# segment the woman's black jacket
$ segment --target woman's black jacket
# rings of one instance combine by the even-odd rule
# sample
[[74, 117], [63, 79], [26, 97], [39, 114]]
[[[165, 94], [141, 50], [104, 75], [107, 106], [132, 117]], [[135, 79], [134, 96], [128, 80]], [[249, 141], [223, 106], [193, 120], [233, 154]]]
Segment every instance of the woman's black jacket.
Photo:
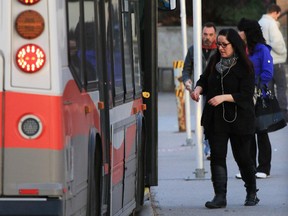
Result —
[[[214, 132], [221, 132], [237, 134], [253, 134], [255, 131], [255, 114], [254, 110], [253, 97], [255, 85], [255, 81], [254, 72], [249, 71], [238, 60], [237, 63], [228, 70], [223, 71], [222, 76], [215, 68], [215, 66], [208, 65], [205, 71], [197, 82], [196, 86], [201, 86], [203, 90], [202, 94], [206, 95], [206, 101], [201, 120], [201, 124], [204, 128], [204, 133], [207, 135]], [[222, 94], [231, 94], [235, 102], [225, 102], [215, 107], [208, 104], [208, 101], [215, 96]], [[232, 120], [236, 117], [236, 121]], [[223, 77], [222, 83], [220, 81]], [[226, 122], [228, 121], [233, 121], [233, 122]]]

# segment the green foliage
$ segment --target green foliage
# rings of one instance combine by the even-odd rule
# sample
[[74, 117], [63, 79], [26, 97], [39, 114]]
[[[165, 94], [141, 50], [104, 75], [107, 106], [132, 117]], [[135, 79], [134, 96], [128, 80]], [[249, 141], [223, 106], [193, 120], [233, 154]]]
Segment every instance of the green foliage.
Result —
[[226, 0], [225, 4], [220, 7], [217, 7], [216, 12], [216, 17], [217, 17], [221, 18], [220, 19], [216, 21], [220, 23], [223, 25], [236, 25], [241, 18], [244, 17], [251, 19], [256, 19], [256, 20], [260, 19], [263, 13], [265, 13], [265, 7], [264, 3], [258, 0], [252, 0], [244, 2], [245, 1], [230, 0]]
[[[202, 0], [202, 21], [203, 23], [211, 21], [220, 26], [226, 26], [237, 25], [238, 21], [243, 17], [250, 19], [254, 19], [259, 20], [262, 15], [266, 13], [266, 8], [268, 4], [275, 3], [275, 0]], [[159, 22], [163, 25], [180, 25], [180, 5], [178, 0], [177, 3], [177, 7], [175, 11], [169, 13], [165, 12], [163, 13], [159, 12]], [[188, 25], [193, 25], [193, 0], [186, 0], [186, 17]]]

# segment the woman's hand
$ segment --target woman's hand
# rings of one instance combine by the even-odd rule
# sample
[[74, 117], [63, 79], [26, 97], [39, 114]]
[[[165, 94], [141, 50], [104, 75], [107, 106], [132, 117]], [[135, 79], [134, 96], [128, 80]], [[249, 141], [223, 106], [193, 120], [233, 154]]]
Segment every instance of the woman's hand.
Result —
[[193, 91], [192, 91], [190, 95], [192, 99], [193, 100], [197, 102], [199, 101], [201, 92], [202, 92], [202, 87], [198, 86], [197, 85]]
[[217, 106], [222, 103], [226, 101], [229, 102], [234, 102], [234, 100], [231, 94], [228, 94], [224, 95], [218, 95], [210, 99], [208, 102], [211, 106]]

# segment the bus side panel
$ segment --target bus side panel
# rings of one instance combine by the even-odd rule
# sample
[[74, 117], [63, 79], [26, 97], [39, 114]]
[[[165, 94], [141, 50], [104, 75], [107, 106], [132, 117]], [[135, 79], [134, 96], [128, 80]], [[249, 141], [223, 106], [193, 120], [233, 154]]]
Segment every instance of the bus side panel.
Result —
[[87, 181], [88, 171], [87, 166], [88, 168], [88, 136], [79, 136], [73, 136], [71, 139], [71, 151], [67, 150], [71, 155], [69, 160], [71, 164], [67, 166], [71, 168], [70, 169], [68, 175], [70, 177], [67, 181], [66, 205], [66, 209], [67, 215], [81, 215], [80, 212], [85, 212], [87, 204], [87, 192], [88, 186]]
[[[5, 92], [4, 112], [5, 112], [4, 122], [5, 126], [4, 147], [7, 148], [25, 148], [48, 149], [61, 150], [64, 148], [63, 131], [63, 127], [62, 102], [61, 97], [55, 96], [51, 96], [31, 94], [9, 92]], [[20, 128], [18, 128], [22, 117], [27, 115], [34, 115], [38, 117], [42, 124], [42, 132], [39, 137], [34, 139], [24, 138], [20, 133]]]
[[[6, 195], [19, 195], [22, 193], [28, 193], [24, 195], [28, 195], [53, 195], [59, 195], [63, 193], [64, 166], [63, 149], [64, 148], [62, 114], [61, 98], [54, 96], [46, 96], [20, 93], [6, 92], [4, 106], [5, 115], [4, 124], [3, 167], [3, 193]], [[29, 115], [37, 116], [42, 126], [42, 131], [37, 138], [25, 138], [20, 132], [23, 128], [21, 121], [22, 117]], [[33, 188], [34, 192], [31, 191]]]
[[[3, 134], [2, 135], [3, 127], [2, 129], [3, 124], [3, 114], [4, 116], [3, 109], [3, 105], [2, 107], [3, 99], [3, 81], [4, 69], [3, 58], [1, 54], [0, 56], [0, 138], [1, 136], [0, 143], [0, 167], [3, 167], [3, 157], [2, 159], [3, 153], [3, 138], [2, 140]], [[0, 185], [2, 185], [2, 172], [0, 172]], [[2, 187], [0, 187], [0, 195], [2, 195]], [[0, 8], [1, 10], [1, 6]]]
[[64, 114], [64, 120], [65, 128], [67, 165], [66, 168], [67, 175], [66, 176], [67, 187], [66, 200], [66, 215], [81, 215], [86, 212], [88, 191], [88, 152], [89, 132], [91, 128], [96, 128], [97, 131], [101, 131], [100, 126], [100, 118], [99, 111], [95, 104], [99, 99], [99, 92], [89, 93], [81, 93], [75, 81], [71, 80], [67, 83], [63, 94]]
[[123, 192], [124, 184], [123, 180], [124, 172], [124, 125], [120, 126], [114, 125], [112, 131], [112, 163], [111, 161], [112, 167], [112, 171], [111, 169], [112, 177], [112, 202], [111, 206], [112, 210], [112, 215], [114, 215], [119, 211], [122, 209], [123, 199]]
[[[138, 162], [137, 151], [138, 151], [137, 146], [139, 145], [137, 142], [137, 123], [136, 119], [137, 113], [133, 113], [136, 107], [139, 112], [139, 107], [141, 107], [142, 101], [141, 99], [135, 101], [115, 108], [110, 112], [112, 119], [115, 122], [112, 126], [112, 144], [113, 148], [112, 153], [112, 171], [111, 169], [112, 177], [112, 203], [111, 207], [112, 211], [112, 215], [128, 215], [134, 210], [136, 206], [137, 170], [137, 160]], [[123, 115], [115, 115], [115, 113], [120, 113]], [[115, 116], [119, 117], [114, 119], [114, 115]]]
[[124, 183], [124, 199], [123, 206], [127, 208], [134, 209], [136, 206], [135, 197], [136, 191], [136, 187], [137, 165], [137, 146], [136, 137], [137, 133], [136, 128], [136, 119], [134, 123], [134, 121], [129, 125], [127, 125], [125, 133], [125, 168], [127, 171], [125, 172]]
[[[9, 148], [5, 149], [4, 162], [4, 179], [3, 181], [4, 185], [3, 189], [4, 191], [4, 195], [9, 195], [20, 196], [18, 195], [31, 196], [35, 195], [44, 196], [57, 196], [62, 195], [64, 190], [63, 179], [64, 160], [62, 151], [47, 150], [39, 149], [27, 149]], [[37, 194], [32, 194], [35, 192]]]

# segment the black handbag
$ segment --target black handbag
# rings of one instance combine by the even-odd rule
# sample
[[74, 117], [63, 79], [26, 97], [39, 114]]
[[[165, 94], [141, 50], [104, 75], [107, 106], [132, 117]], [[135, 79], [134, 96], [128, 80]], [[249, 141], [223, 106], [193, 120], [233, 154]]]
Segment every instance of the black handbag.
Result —
[[277, 99], [267, 87], [268, 86], [264, 86], [262, 89], [258, 87], [258, 92], [256, 100], [255, 108], [256, 120], [256, 133], [271, 132], [276, 131], [283, 128], [287, 125], [286, 122], [284, 115], [279, 106], [278, 100]]

